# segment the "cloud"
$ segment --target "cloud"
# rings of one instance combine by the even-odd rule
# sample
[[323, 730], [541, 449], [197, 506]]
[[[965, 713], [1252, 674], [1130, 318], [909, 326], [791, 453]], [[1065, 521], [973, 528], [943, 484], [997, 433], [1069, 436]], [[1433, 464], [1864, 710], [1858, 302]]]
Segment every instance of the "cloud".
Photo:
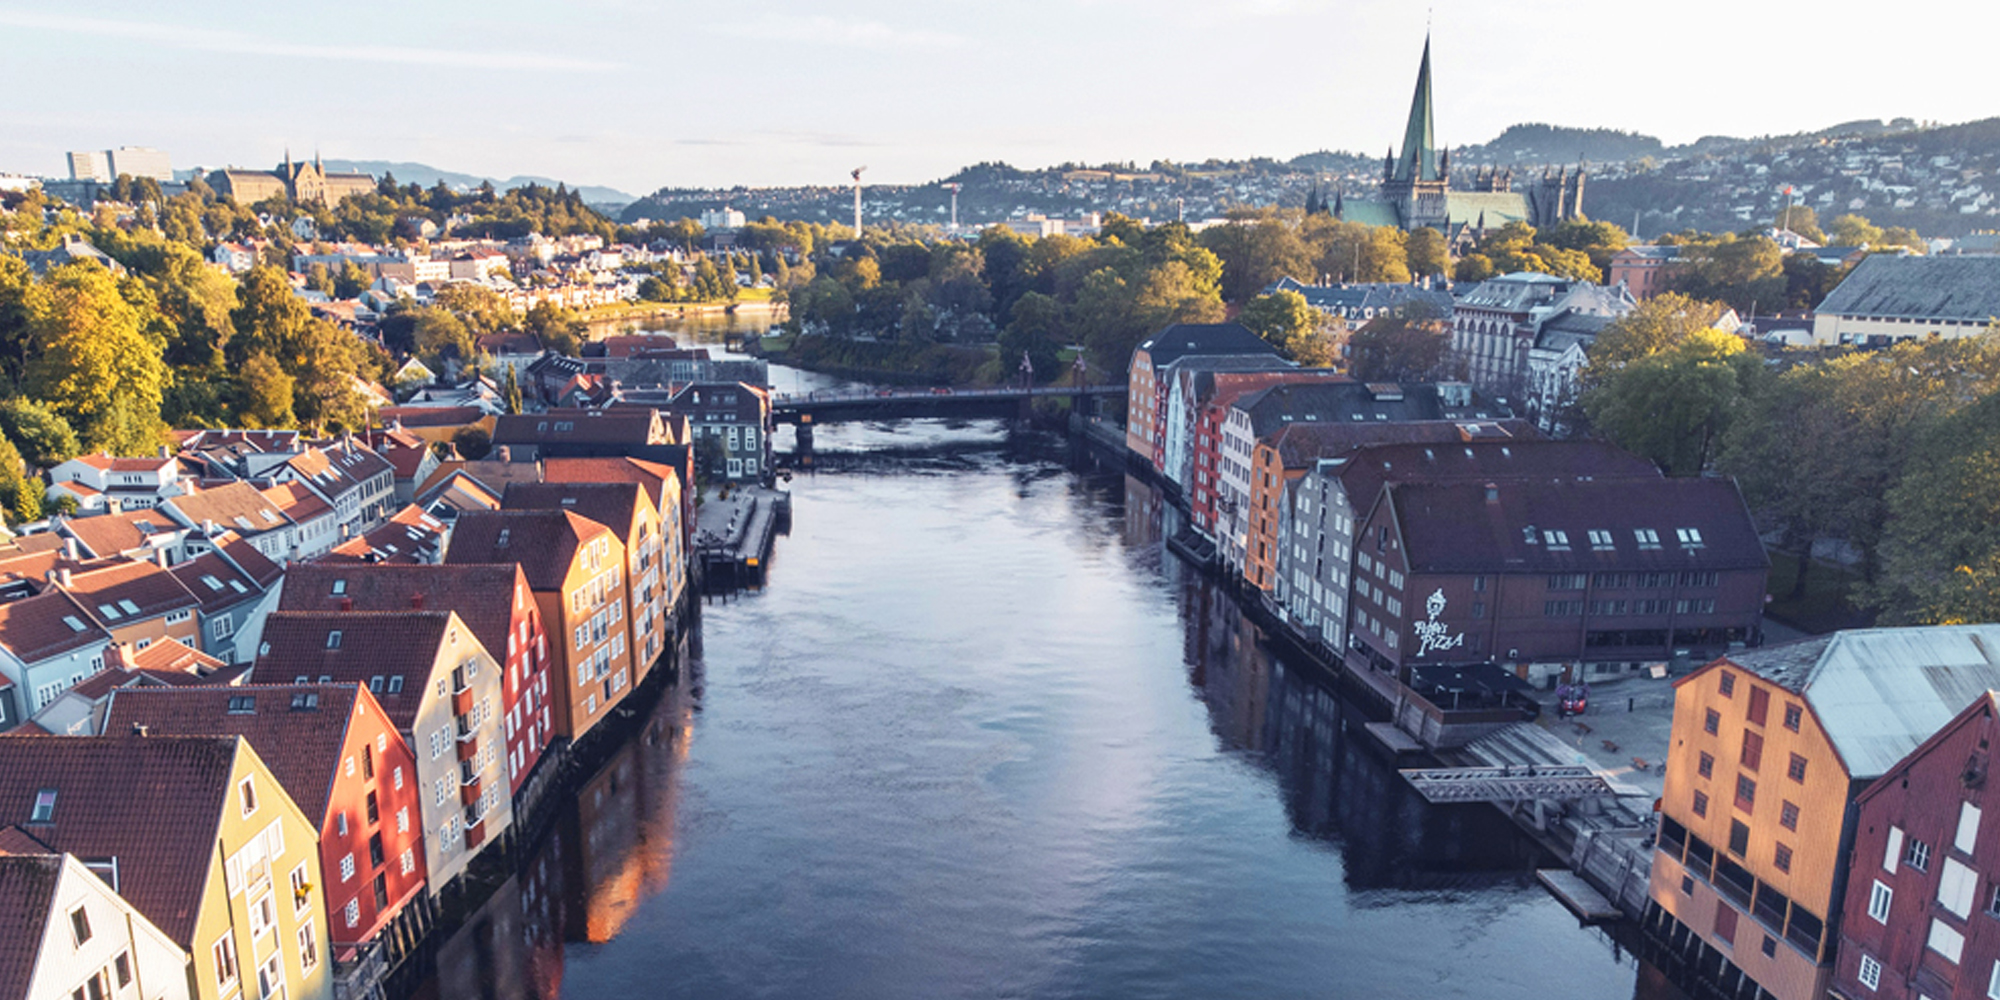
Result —
[[967, 41], [962, 35], [919, 28], [902, 28], [875, 21], [846, 21], [824, 15], [790, 15], [768, 14], [753, 21], [718, 24], [711, 29], [722, 34], [745, 38], [819, 43], [828, 45], [879, 50], [892, 50], [957, 48]]
[[147, 42], [185, 50], [293, 58], [469, 69], [598, 73], [625, 68], [611, 61], [578, 59], [528, 52], [500, 51], [471, 51], [394, 46], [297, 43], [234, 31], [182, 27], [155, 23], [0, 9], [0, 25]]

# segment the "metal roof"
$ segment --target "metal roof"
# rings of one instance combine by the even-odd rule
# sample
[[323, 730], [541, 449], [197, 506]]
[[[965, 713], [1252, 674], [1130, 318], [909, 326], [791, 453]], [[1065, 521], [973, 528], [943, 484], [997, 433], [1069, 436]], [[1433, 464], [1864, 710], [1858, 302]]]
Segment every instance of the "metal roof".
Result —
[[1728, 661], [1804, 696], [1853, 777], [1867, 779], [1885, 773], [1989, 689], [2000, 688], [2000, 624], [1854, 630], [1730, 656]]
[[2000, 315], [2000, 257], [1970, 256], [1940, 257], [1876, 255], [1864, 259], [1821, 304], [1819, 313], [1829, 315], [1982, 321]]

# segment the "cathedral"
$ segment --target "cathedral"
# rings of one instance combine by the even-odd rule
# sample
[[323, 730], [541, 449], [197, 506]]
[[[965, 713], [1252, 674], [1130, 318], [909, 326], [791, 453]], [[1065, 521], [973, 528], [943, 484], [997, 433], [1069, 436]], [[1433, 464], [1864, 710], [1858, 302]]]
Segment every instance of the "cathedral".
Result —
[[1475, 169], [1468, 189], [1453, 190], [1448, 150], [1439, 151], [1434, 145], [1430, 45], [1427, 37], [1399, 157], [1393, 147], [1384, 158], [1382, 178], [1376, 198], [1350, 200], [1337, 196], [1329, 211], [1343, 220], [1412, 230], [1425, 226], [1442, 231], [1454, 246], [1477, 238], [1482, 232], [1519, 220], [1539, 229], [1584, 217], [1580, 206], [1585, 180], [1583, 167], [1546, 169], [1517, 189], [1513, 169], [1486, 168]]
[[373, 176], [363, 173], [326, 172], [317, 154], [311, 162], [294, 162], [287, 151], [284, 164], [270, 172], [229, 169], [210, 172], [205, 179], [220, 195], [229, 195], [239, 204], [248, 205], [276, 196], [283, 196], [298, 204], [334, 205], [353, 195], [371, 193], [377, 188]]

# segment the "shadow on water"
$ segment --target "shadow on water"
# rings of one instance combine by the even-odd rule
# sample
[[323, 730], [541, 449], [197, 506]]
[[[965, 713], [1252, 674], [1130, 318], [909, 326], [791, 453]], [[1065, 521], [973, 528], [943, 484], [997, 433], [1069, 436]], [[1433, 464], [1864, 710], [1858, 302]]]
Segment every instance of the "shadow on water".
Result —
[[[408, 996], [537, 1000], [602, 995], [610, 984], [643, 984], [655, 996], [1222, 995], [1251, 983], [1273, 995], [1627, 996], [1663, 1000], [1679, 994], [1601, 931], [1581, 929], [1532, 885], [1532, 870], [1552, 861], [1490, 806], [1431, 806], [1411, 791], [1361, 727], [1369, 718], [1338, 695], [1320, 667], [1279, 658], [1226, 592], [1167, 553], [1160, 541], [1169, 510], [1154, 492], [1112, 460], [1052, 436], [976, 426], [938, 429], [898, 448], [824, 452], [827, 462], [796, 474], [866, 484], [891, 479], [945, 481], [928, 495], [942, 503], [963, 479], [1000, 475], [1017, 499], [1062, 493], [1079, 514], [1068, 527], [1091, 552], [1119, 562], [1122, 575], [1171, 604], [1186, 686], [1177, 697], [1198, 701], [1218, 764], [1248, 775], [1195, 788], [1189, 823], [1247, 843], [1224, 857], [1204, 856], [1200, 828], [1130, 870], [1113, 869], [1096, 905], [1106, 911], [1068, 930], [1058, 968], [1023, 987], [1020, 970], [973, 969], [968, 982], [994, 983], [991, 993], [960, 982], [919, 993], [896, 975], [875, 987], [846, 930], [796, 919], [800, 899], [774, 900], [754, 886], [723, 904], [711, 899], [728, 865], [670, 893], [679, 839], [696, 823], [695, 851], [720, 851], [716, 824], [755, 822], [722, 813], [714, 774], [688, 751], [702, 730], [703, 664], [693, 661], [680, 688], [669, 688], [534, 844], [516, 845], [514, 868], [488, 899], [434, 950], [434, 969]], [[745, 919], [772, 939], [705, 943], [686, 953], [667, 935], [720, 908], [772, 910]], [[1162, 917], [1125, 898], [1162, 877], [1224, 895], [1212, 920], [1197, 912]], [[1188, 944], [1185, 956], [1130, 945], [1108, 921], [1222, 938]], [[1272, 912], [1260, 917], [1248, 879], [1296, 880], [1307, 887], [1337, 866], [1337, 882], [1306, 903], [1281, 880], [1268, 886]], [[814, 747], [765, 746], [754, 764], [812, 775]], [[1274, 842], [1241, 832], [1275, 796], [1286, 828]], [[1539, 982], [1535, 962], [1589, 966], [1590, 976]], [[1421, 967], [1404, 967], [1410, 935], [1439, 934]], [[785, 831], [790, 838], [867, 837], [868, 829]], [[732, 718], [710, 737], [725, 743], [756, 721]], [[879, 901], [855, 904], [858, 919], [891, 922]], [[865, 969], [825, 983], [819, 977], [849, 959]], [[1542, 991], [1556, 983], [1589, 983], [1592, 993]], [[991, 909], [1007, 914], [1019, 901], [997, 891]], [[1203, 896], [1168, 895], [1174, 906], [1196, 910]], [[734, 636], [719, 655], [755, 657]], [[799, 532], [841, 530], [811, 523], [802, 507]], [[1047, 933], [1008, 929], [1040, 947]], [[760, 831], [737, 828], [727, 840], [749, 842]], [[1154, 864], [1213, 869], [1153, 873]], [[713, 615], [750, 613], [746, 604], [712, 611]], [[823, 488], [809, 479], [796, 485], [802, 496]], [[1168, 768], [1193, 766], [1180, 748]], [[1322, 947], [1345, 956], [1326, 968]], [[692, 908], [675, 923], [662, 910]], [[792, 683], [760, 674], [756, 685]], [[1506, 936], [1506, 923], [1535, 927]], [[831, 934], [801, 945], [797, 934]], [[910, 927], [913, 940], [938, 930]], [[1316, 911], [1296, 919], [1287, 907]]]

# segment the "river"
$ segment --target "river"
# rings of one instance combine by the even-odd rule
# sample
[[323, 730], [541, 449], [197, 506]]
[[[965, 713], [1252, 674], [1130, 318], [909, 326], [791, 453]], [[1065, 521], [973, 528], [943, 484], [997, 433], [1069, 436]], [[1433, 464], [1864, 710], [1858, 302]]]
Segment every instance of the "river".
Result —
[[[436, 995], [536, 998], [1349, 997], [1666, 998], [1680, 996], [1599, 930], [1586, 929], [1532, 881], [1532, 868], [1549, 862], [1490, 806], [1429, 807], [1405, 786], [1315, 671], [1276, 659], [1227, 596], [1182, 566], [1160, 545], [1159, 504], [1144, 484], [1052, 437], [1009, 437], [997, 423], [828, 426], [818, 432], [821, 469], [793, 480], [794, 530], [780, 541], [766, 589], [705, 607], [698, 658], [548, 836], [524, 850], [521, 871], [437, 955]], [[784, 389], [831, 386], [817, 375], [777, 372]]]

